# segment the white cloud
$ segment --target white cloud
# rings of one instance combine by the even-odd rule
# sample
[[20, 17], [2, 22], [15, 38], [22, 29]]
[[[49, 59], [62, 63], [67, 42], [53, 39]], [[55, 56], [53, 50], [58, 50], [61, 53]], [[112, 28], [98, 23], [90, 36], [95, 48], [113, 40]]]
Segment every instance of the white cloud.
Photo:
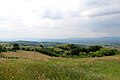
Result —
[[[118, 0], [112, 1], [106, 1], [100, 0], [102, 1], [94, 0], [90, 0], [92, 1], [86, 0], [0, 0], [0, 37], [2, 37], [6, 39], [11, 38], [62, 38], [81, 37], [95, 37], [110, 36], [110, 31], [105, 32], [106, 30], [103, 31], [99, 30], [98, 32], [97, 28], [102, 27], [102, 29], [105, 29], [105, 24], [108, 20], [109, 21], [112, 23], [109, 25], [115, 24], [113, 23], [117, 23], [111, 20], [113, 19], [116, 21], [117, 18], [114, 16], [109, 14], [111, 14], [118, 15], [120, 11], [119, 6], [120, 8], [119, 4], [120, 4]], [[113, 35], [117, 35], [120, 33], [117, 33]], [[118, 21], [118, 24], [116, 25], [120, 25]], [[101, 5], [101, 3], [103, 4], [105, 5]], [[97, 19], [96, 17], [97, 15]]]

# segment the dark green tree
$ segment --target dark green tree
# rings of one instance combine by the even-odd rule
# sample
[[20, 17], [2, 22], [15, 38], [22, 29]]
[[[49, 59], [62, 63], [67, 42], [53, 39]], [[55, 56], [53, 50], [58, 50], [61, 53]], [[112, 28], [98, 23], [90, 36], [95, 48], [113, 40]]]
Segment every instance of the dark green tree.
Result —
[[71, 49], [71, 54], [74, 55], [79, 55], [79, 51], [80, 53], [79, 48], [74, 48], [76, 49]]
[[2, 47], [2, 52], [7, 52], [7, 51], [6, 47]]
[[11, 49], [15, 52], [18, 50], [20, 50], [19, 44], [15, 43], [14, 45], [13, 43], [13, 49]]
[[2, 51], [3, 46], [1, 44], [0, 46], [0, 53], [1, 55]]
[[44, 49], [44, 46], [42, 45], [39, 46], [43, 49]]
[[103, 47], [96, 45], [95, 46], [91, 46], [88, 48], [87, 49], [88, 54], [90, 52], [95, 52], [101, 49]]

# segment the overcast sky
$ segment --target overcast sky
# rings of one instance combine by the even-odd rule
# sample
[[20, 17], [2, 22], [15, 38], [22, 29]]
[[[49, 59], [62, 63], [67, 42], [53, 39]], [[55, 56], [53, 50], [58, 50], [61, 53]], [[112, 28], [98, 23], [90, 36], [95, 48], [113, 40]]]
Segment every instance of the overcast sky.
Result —
[[34, 38], [81, 38], [102, 37], [120, 36], [120, 0], [0, 0], [0, 38], [5, 39], [15, 39]]

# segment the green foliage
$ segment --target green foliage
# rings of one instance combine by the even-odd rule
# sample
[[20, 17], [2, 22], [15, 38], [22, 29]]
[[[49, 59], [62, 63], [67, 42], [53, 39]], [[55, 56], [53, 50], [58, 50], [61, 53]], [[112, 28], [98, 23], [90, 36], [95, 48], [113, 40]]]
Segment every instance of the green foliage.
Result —
[[6, 46], [5, 48], [3, 45], [0, 45], [0, 55], [2, 51], [3, 52], [7, 52]]
[[50, 51], [52, 50], [47, 49], [44, 49], [43, 53], [51, 56], [59, 57], [59, 54], [55, 54], [57, 53]]
[[[13, 49], [12, 50], [16, 51], [17, 50], [21, 48], [21, 50], [29, 51], [33, 51], [40, 52], [47, 55], [51, 56], [60, 57], [96, 57], [107, 56], [114, 55], [118, 53], [118, 51], [113, 49], [107, 49], [100, 46], [95, 45], [91, 46], [87, 46], [87, 47], [80, 46], [73, 44], [61, 44], [56, 46], [50, 47], [44, 47], [43, 45], [35, 46], [18, 46], [20, 45], [16, 43], [13, 45]], [[7, 50], [6, 47], [2, 47], [2, 52], [11, 51], [11, 48], [12, 47], [7, 47]]]
[[44, 46], [42, 45], [39, 46], [43, 49], [44, 49]]
[[118, 50], [114, 49], [103, 48], [98, 51], [94, 53], [93, 54], [92, 56], [100, 57], [105, 56], [109, 56], [114, 55], [119, 53]]
[[27, 46], [26, 51], [31, 51], [31, 49], [32, 48], [28, 47]]
[[76, 49], [71, 49], [71, 55], [79, 55], [79, 51], [80, 53], [79, 48], [74, 48]]
[[35, 51], [39, 52], [43, 52], [43, 49], [41, 48], [37, 48], [39, 47], [35, 48]]
[[62, 44], [57, 46], [55, 47], [57, 47], [64, 50], [69, 50], [77, 48], [78, 47], [73, 44]]
[[16, 50], [20, 50], [19, 44], [15, 43], [13, 45], [13, 51], [17, 52], [16, 51]]
[[8, 51], [13, 51], [13, 48], [12, 47], [8, 47], [7, 50]]
[[[73, 44], [62, 44], [55, 47], [58, 48], [59, 48], [63, 50], [62, 52], [53, 51], [56, 53], [61, 55], [62, 56], [66, 57], [70, 56], [73, 57], [77, 56], [84, 57], [91, 57], [91, 51], [92, 53], [97, 51], [101, 49], [103, 47], [99, 46], [95, 45], [96, 46], [83, 47], [77, 46]], [[83, 53], [84, 53], [84, 54], [83, 55]]]
[[103, 47], [99, 46], [95, 45], [96, 46], [91, 46], [87, 48], [87, 53], [91, 52], [95, 52], [101, 49]]
[[0, 45], [0, 55], [2, 51], [2, 47], [4, 46]]
[[113, 49], [105, 49], [100, 46], [94, 45], [96, 46], [83, 47], [77, 46], [73, 44], [60, 44], [62, 45], [58, 45], [54, 47], [48, 48], [43, 48], [45, 49], [42, 48], [38, 49], [40, 48], [35, 49], [35, 51], [43, 53], [48, 55], [53, 56], [60, 57], [58, 56], [67, 57], [98, 57], [105, 56], [116, 55], [114, 54], [118, 53], [118, 51]]
[[21, 47], [21, 50], [26, 50], [26, 48], [25, 47]]
[[2, 52], [7, 52], [7, 48], [5, 47], [3, 47], [2, 50]]

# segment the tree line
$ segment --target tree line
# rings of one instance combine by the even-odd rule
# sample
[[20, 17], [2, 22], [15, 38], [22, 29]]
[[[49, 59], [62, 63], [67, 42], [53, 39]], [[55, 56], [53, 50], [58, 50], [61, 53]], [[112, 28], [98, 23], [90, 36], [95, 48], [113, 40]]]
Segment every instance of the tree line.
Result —
[[52, 47], [45, 47], [42, 45], [36, 46], [38, 47], [32, 46], [20, 46], [19, 44], [15, 43], [14, 43], [12, 47], [6, 47], [2, 45], [0, 45], [0, 53], [3, 52], [12, 51], [16, 52], [18, 50], [30, 51], [34, 51], [49, 55], [50, 56], [61, 57], [59, 56], [64, 57], [98, 57], [107, 56], [114, 55], [119, 53], [119, 51], [115, 49], [105, 48], [101, 46], [96, 45], [83, 47], [74, 45], [75, 44], [65, 44], [59, 45]]
[[13, 51], [16, 52], [16, 50], [20, 50], [20, 48], [19, 44], [15, 43], [14, 43], [12, 48], [10, 47], [6, 47], [2, 45], [0, 45], [0, 53], [9, 51]]

